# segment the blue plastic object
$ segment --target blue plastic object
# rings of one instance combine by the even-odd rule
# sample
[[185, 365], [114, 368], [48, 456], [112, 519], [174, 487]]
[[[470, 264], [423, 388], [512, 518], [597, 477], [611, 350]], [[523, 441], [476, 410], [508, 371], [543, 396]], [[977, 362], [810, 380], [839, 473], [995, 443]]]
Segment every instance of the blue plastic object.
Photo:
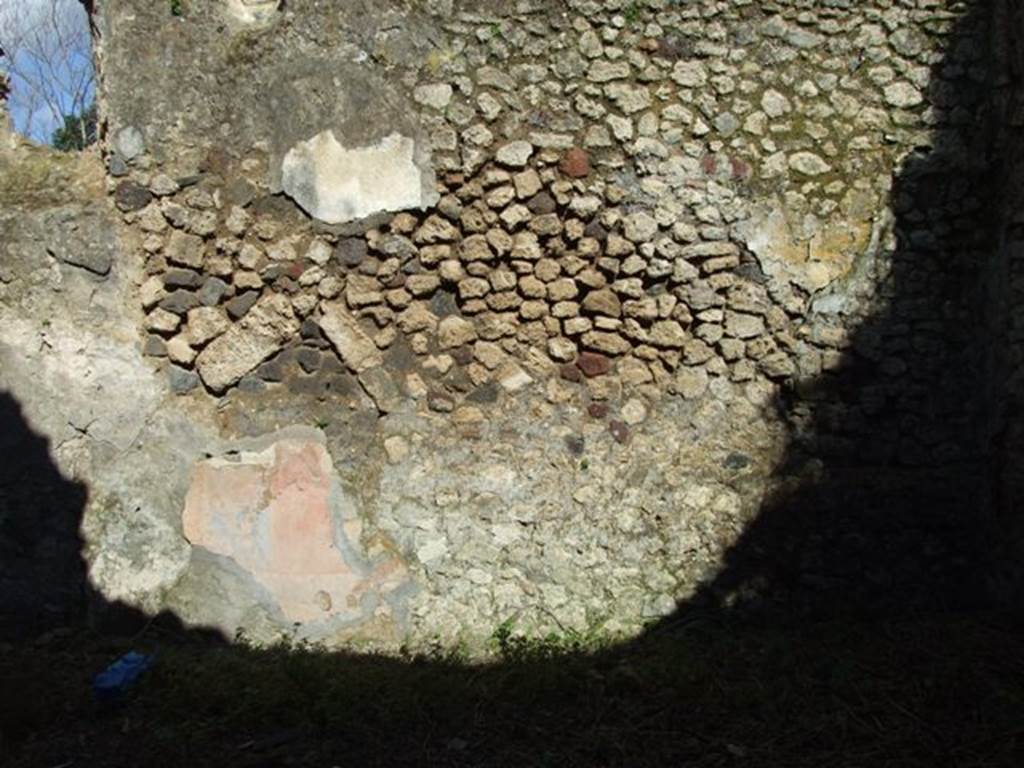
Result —
[[119, 700], [134, 684], [138, 679], [153, 663], [155, 659], [154, 655], [131, 651], [123, 656], [95, 677], [93, 684], [94, 695], [99, 702], [107, 703]]

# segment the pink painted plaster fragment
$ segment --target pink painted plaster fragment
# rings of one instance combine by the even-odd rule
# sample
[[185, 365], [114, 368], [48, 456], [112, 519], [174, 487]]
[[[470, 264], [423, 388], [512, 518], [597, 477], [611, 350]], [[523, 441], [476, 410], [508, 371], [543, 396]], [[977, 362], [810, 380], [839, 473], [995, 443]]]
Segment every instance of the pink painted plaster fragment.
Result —
[[200, 461], [195, 467], [183, 512], [184, 535], [191, 544], [234, 560], [271, 594], [288, 621], [309, 622], [337, 616], [359, 618], [364, 597], [369, 593], [383, 595], [407, 581], [407, 570], [397, 558], [372, 566], [355, 551], [359, 543], [348, 540], [345, 529], [358, 528], [357, 520], [345, 519], [340, 507], [342, 496], [326, 446], [315, 440], [283, 438], [261, 451]]

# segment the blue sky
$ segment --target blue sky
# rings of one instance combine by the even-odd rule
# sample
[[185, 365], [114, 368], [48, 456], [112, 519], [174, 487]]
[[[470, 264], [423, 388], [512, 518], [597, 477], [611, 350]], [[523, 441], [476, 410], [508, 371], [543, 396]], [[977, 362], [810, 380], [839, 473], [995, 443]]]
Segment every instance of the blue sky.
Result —
[[10, 77], [12, 90], [8, 105], [16, 131], [40, 142], [49, 142], [55, 129], [63, 123], [62, 116], [79, 112], [94, 100], [94, 82], [91, 43], [86, 12], [78, 0], [0, 0], [0, 44], [8, 55], [0, 61], [0, 66]]

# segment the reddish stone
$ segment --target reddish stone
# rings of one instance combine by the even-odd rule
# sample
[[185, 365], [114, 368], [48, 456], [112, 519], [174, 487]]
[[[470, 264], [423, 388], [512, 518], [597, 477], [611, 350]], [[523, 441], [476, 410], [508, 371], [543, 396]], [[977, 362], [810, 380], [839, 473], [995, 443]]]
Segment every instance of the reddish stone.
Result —
[[300, 261], [290, 263], [285, 274], [293, 279], [299, 279], [306, 270], [305, 264]]
[[737, 180], [744, 181], [750, 178], [752, 174], [752, 169], [750, 165], [742, 159], [733, 157], [730, 161], [731, 162], [732, 174], [733, 179]]
[[573, 147], [567, 151], [561, 160], [559, 166], [560, 170], [565, 174], [573, 178], [583, 178], [590, 174], [591, 169], [588, 152], [578, 147]]
[[611, 368], [611, 360], [606, 356], [595, 352], [585, 351], [580, 353], [576, 361], [576, 365], [586, 377], [591, 378], [607, 374]]
[[583, 378], [582, 372], [576, 365], [567, 363], [560, 366], [560, 374], [562, 378], [574, 382], [581, 382]]
[[716, 174], [718, 165], [716, 156], [712, 154], [708, 154], [702, 159], [701, 164], [703, 172], [707, 175], [712, 176]]
[[621, 444], [627, 443], [630, 437], [630, 431], [628, 426], [623, 422], [619, 420], [613, 420], [609, 422], [609, 430], [616, 441]]
[[607, 404], [602, 402], [593, 402], [588, 405], [588, 413], [592, 418], [599, 419], [604, 419], [607, 415], [609, 411], [609, 408]]

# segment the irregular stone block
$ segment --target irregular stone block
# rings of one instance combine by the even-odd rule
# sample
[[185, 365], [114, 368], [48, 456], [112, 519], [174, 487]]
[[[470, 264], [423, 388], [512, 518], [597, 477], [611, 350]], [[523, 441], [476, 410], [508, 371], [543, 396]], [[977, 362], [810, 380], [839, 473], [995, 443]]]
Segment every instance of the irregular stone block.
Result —
[[381, 413], [391, 413], [400, 409], [404, 401], [402, 392], [392, 377], [384, 367], [378, 366], [368, 369], [359, 375], [359, 380], [365, 390]]
[[383, 358], [379, 350], [371, 338], [360, 326], [357, 319], [350, 313], [343, 302], [337, 301], [322, 305], [322, 316], [319, 322], [321, 328], [328, 339], [332, 343], [347, 366], [355, 372], [360, 373], [370, 368], [382, 365]]
[[259, 300], [240, 322], [212, 341], [199, 355], [196, 360], [197, 369], [207, 387], [215, 392], [220, 392], [234, 384], [281, 348], [287, 340], [299, 331], [299, 322], [294, 314], [290, 303], [286, 297], [273, 294]]

